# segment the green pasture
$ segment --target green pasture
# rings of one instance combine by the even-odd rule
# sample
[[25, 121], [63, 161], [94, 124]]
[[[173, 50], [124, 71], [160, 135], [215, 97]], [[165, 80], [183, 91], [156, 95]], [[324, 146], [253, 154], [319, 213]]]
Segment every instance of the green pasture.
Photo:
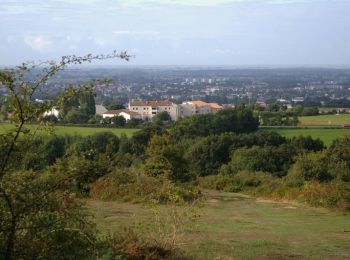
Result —
[[[237, 194], [210, 191], [206, 193], [207, 198], [196, 214], [200, 216], [197, 221], [190, 225], [184, 232], [184, 236], [179, 237], [179, 243], [186, 254], [196, 259], [350, 259], [350, 215], [343, 213], [338, 213], [323, 209], [310, 208], [304, 205], [285, 203], [278, 203], [271, 201], [257, 199]], [[155, 219], [153, 213], [147, 206], [136, 204], [87, 200], [87, 206], [94, 215], [95, 222], [100, 230], [106, 233], [118, 232], [120, 226], [132, 226], [136, 228], [142, 223], [153, 224]], [[168, 214], [168, 206], [159, 206], [160, 219]]]
[[[38, 131], [38, 133], [43, 133], [53, 131], [53, 133], [57, 134], [58, 135], [77, 135], [86, 136], [101, 132], [111, 132], [117, 135], [125, 134], [130, 137], [133, 133], [137, 131], [137, 129], [112, 128], [94, 127], [88, 127], [66, 126], [58, 126], [46, 128], [40, 127], [34, 125], [30, 125], [26, 127], [33, 131]], [[0, 124], [0, 134], [10, 130], [14, 127], [13, 126], [9, 124]]]
[[341, 126], [346, 124], [350, 124], [350, 114], [341, 114], [337, 115], [327, 115], [309, 116], [299, 117], [300, 125], [305, 126]]
[[350, 129], [339, 129], [333, 128], [335, 129], [321, 128], [285, 128], [277, 129], [278, 128], [271, 130], [278, 133], [283, 136], [289, 138], [301, 136], [310, 136], [313, 138], [319, 138], [328, 146], [336, 139], [341, 138], [345, 136], [350, 135]]

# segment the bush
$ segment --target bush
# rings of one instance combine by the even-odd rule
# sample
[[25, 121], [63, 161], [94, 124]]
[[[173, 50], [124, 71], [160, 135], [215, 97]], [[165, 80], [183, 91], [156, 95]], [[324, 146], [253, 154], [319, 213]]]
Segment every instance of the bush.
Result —
[[242, 192], [254, 193], [267, 194], [271, 193], [273, 189], [279, 185], [281, 181], [279, 179], [275, 178], [268, 173], [260, 172], [256, 172], [242, 171], [232, 176], [225, 175], [209, 176], [204, 178], [200, 178], [199, 182], [200, 187], [205, 188], [213, 188], [217, 190], [229, 192]]
[[302, 185], [306, 181], [318, 181], [322, 182], [331, 180], [332, 176], [328, 169], [328, 159], [325, 153], [320, 152], [316, 153], [305, 153], [298, 156], [296, 161], [290, 170], [288, 174], [287, 180], [289, 184], [298, 186]]
[[307, 182], [302, 188], [299, 195], [298, 200], [309, 203], [310, 205], [317, 206], [333, 208], [339, 208], [347, 210], [350, 210], [350, 184], [342, 182], [331, 182], [327, 183], [311, 182]]
[[103, 258], [110, 259], [146, 259], [150, 260], [155, 259], [173, 259], [172, 255], [173, 253], [170, 249], [164, 248], [154, 243], [146, 242], [130, 228], [125, 227], [120, 229], [120, 232], [115, 233], [111, 236], [109, 240], [109, 248], [108, 253]]
[[220, 174], [234, 174], [240, 171], [246, 170], [251, 172], [258, 171], [268, 172], [274, 175], [280, 177], [286, 175], [289, 167], [293, 161], [293, 157], [295, 153], [295, 149], [288, 144], [284, 144], [277, 147], [271, 146], [262, 147], [254, 146], [250, 148], [242, 148], [238, 149], [233, 152], [231, 161], [227, 165], [223, 165], [220, 170]]
[[88, 214], [81, 203], [76, 200], [74, 194], [70, 193], [68, 189], [69, 178], [66, 176], [58, 176], [54, 174], [44, 174], [37, 172], [26, 172], [13, 172], [2, 179], [1, 185], [2, 191], [0, 194], [0, 259], [4, 259], [9, 243], [11, 236], [13, 239], [13, 259], [87, 259], [95, 255], [96, 232]]
[[90, 193], [90, 197], [97, 199], [115, 201], [145, 202], [168, 203], [179, 203], [190, 202], [200, 198], [201, 194], [199, 190], [195, 188], [176, 185], [166, 178], [158, 177], [153, 177], [140, 174], [133, 169], [129, 169], [122, 172], [115, 172], [101, 178], [91, 185]]

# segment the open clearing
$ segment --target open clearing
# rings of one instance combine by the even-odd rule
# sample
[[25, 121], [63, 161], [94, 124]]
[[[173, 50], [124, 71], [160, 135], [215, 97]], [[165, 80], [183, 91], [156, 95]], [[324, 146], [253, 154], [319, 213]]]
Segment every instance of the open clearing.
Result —
[[[183, 250], [195, 259], [336, 259], [350, 259], [350, 214], [332, 212], [325, 209], [316, 209], [301, 205], [282, 203], [276, 203], [264, 200], [259, 200], [238, 194], [209, 191], [203, 206], [198, 209], [199, 219], [186, 233], [184, 240]], [[99, 229], [106, 232], [112, 232], [117, 231], [119, 226], [134, 225], [138, 222], [152, 223], [152, 211], [145, 205], [115, 202], [104, 202], [92, 200], [87, 200], [87, 206], [95, 215], [95, 219]], [[166, 214], [168, 206], [160, 206], [160, 211]]]
[[316, 128], [295, 128], [286, 129], [288, 128], [280, 129], [277, 128], [272, 130], [278, 133], [283, 136], [289, 138], [301, 136], [310, 136], [313, 138], [319, 138], [324, 142], [326, 146], [328, 146], [336, 139], [341, 138], [345, 136], [350, 135], [350, 129], [338, 129]]
[[300, 125], [305, 126], [341, 126], [346, 124], [350, 124], [350, 114], [341, 114], [337, 115], [327, 115], [309, 116], [299, 117]]
[[[111, 132], [117, 135], [125, 134], [129, 137], [135, 132], [139, 130], [137, 129], [132, 129], [116, 128], [88, 127], [66, 126], [54, 126], [54, 133], [58, 135], [77, 135], [86, 136], [101, 132]], [[8, 124], [0, 124], [0, 134], [3, 133], [12, 128], [12, 125]], [[29, 125], [28, 128], [33, 130], [37, 127], [33, 125]], [[45, 132], [43, 131], [39, 131], [40, 134], [40, 132]]]

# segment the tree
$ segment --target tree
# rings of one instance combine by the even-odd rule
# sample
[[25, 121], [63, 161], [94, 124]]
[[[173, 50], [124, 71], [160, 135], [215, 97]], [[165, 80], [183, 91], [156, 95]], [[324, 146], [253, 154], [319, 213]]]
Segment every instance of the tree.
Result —
[[118, 127], [122, 127], [126, 125], [126, 119], [122, 116], [116, 116], [112, 118], [111, 119], [111, 123]]
[[156, 135], [152, 137], [146, 150], [147, 161], [146, 162], [145, 169], [153, 169], [157, 172], [158, 171], [162, 172], [169, 171], [169, 178], [174, 181], [188, 181], [194, 176], [190, 176], [185, 166], [187, 165], [182, 155], [181, 151], [170, 137], [169, 135]]
[[239, 106], [234, 109], [224, 109], [219, 111], [215, 114], [210, 114], [196, 115], [189, 117], [183, 118], [178, 120], [172, 128], [170, 132], [174, 138], [179, 140], [183, 138], [192, 138], [202, 136], [207, 136], [211, 134], [218, 134], [228, 132], [241, 133], [252, 132], [257, 130], [259, 125], [258, 118], [254, 116], [252, 110], [244, 106]]
[[153, 122], [156, 123], [162, 123], [171, 121], [171, 119], [170, 115], [167, 111], [163, 111], [155, 115], [152, 119]]
[[91, 118], [95, 115], [96, 111], [95, 102], [93, 88], [94, 82], [86, 84], [82, 87], [76, 88], [78, 87], [71, 86], [61, 93], [58, 100], [58, 105], [60, 109], [59, 117], [65, 121], [69, 123], [74, 123], [76, 124], [85, 123]]
[[83, 91], [80, 92], [79, 101], [80, 110], [89, 118], [95, 115], [96, 114], [95, 97], [94, 99], [95, 94], [93, 93], [92, 89], [85, 89], [87, 90]]
[[299, 155], [295, 163], [292, 167], [288, 173], [288, 179], [293, 181], [296, 184], [302, 184], [306, 181], [318, 181], [322, 182], [331, 180], [332, 177], [328, 169], [328, 160], [326, 154], [322, 152], [316, 152], [314, 153], [304, 153]]
[[112, 101], [108, 102], [104, 102], [104, 106], [109, 110], [116, 110], [125, 109], [125, 106], [116, 101]]
[[[20, 157], [15, 156], [18, 151], [18, 140], [24, 136], [30, 137], [30, 130], [25, 127], [30, 122], [41, 123], [43, 113], [53, 108], [53, 103], [46, 102], [37, 104], [33, 100], [33, 96], [38, 89], [45, 87], [48, 79], [71, 64], [79, 64], [97, 59], [119, 58], [129, 60], [129, 54], [115, 52], [109, 55], [100, 55], [94, 56], [90, 54], [82, 57], [72, 56], [65, 56], [58, 62], [48, 62], [46, 67], [41, 67], [46, 64], [40, 62], [40, 66], [32, 63], [24, 63], [15, 69], [0, 70], [0, 82], [6, 89], [11, 101], [12, 116], [11, 121], [15, 126], [11, 131], [0, 135], [0, 236], [0, 254], [4, 259], [27, 258], [56, 258], [64, 256], [66, 258], [85, 258], [92, 252], [91, 245], [95, 243], [90, 237], [90, 227], [88, 219], [79, 205], [69, 193], [69, 189], [63, 185], [70, 182], [69, 178], [65, 180], [56, 175], [54, 179], [48, 175], [30, 172], [19, 172], [12, 166]], [[27, 81], [28, 74], [34, 70], [40, 74], [34, 80]], [[20, 151], [25, 155], [27, 151]]]

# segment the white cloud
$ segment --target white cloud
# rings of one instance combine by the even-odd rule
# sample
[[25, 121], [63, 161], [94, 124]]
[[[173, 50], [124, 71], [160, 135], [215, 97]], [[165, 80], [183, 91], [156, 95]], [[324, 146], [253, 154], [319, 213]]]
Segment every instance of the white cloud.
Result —
[[94, 40], [97, 45], [102, 47], [103, 46], [106, 44], [106, 40], [102, 38], [97, 37], [97, 38], [94, 39]]
[[49, 50], [52, 46], [53, 43], [52, 42], [50, 38], [46, 36], [28, 36], [24, 37], [24, 43], [34, 50], [37, 51], [45, 51]]
[[159, 36], [160, 34], [160, 32], [156, 31], [139, 31], [121, 30], [112, 31], [114, 32], [112, 33], [117, 37], [127, 37], [125, 36], [134, 37], [141, 37], [143, 38], [148, 37], [152, 37]]
[[215, 49], [214, 52], [216, 54], [222, 55], [229, 54], [233, 54], [234, 52], [230, 49]]
[[158, 35], [161, 33], [157, 31], [139, 31], [121, 30], [117, 30], [113, 32], [114, 35], [119, 36], [153, 36]]

